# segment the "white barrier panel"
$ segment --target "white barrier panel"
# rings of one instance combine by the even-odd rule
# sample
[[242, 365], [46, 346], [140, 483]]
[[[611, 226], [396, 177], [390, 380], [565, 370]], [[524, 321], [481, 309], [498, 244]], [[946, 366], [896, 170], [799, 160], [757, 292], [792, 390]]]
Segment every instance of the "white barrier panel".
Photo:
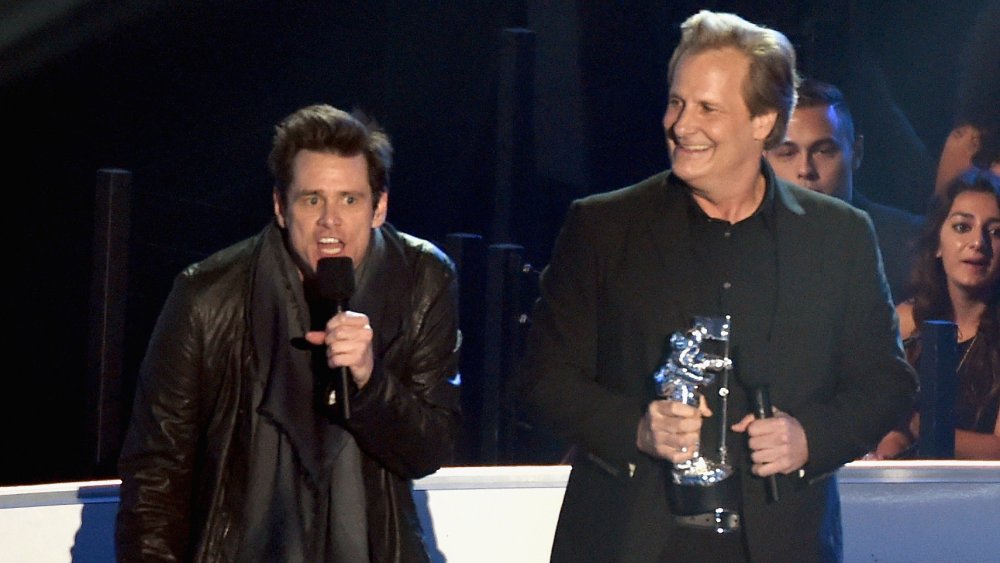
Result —
[[[839, 471], [846, 561], [948, 561], [953, 563], [1000, 561], [1000, 462], [911, 461], [903, 462], [853, 462]], [[569, 469], [565, 466], [445, 468], [415, 483], [415, 498], [435, 562], [462, 563], [521, 562], [546, 562]], [[114, 561], [112, 540], [119, 480], [0, 488], [0, 563], [98, 563]]]

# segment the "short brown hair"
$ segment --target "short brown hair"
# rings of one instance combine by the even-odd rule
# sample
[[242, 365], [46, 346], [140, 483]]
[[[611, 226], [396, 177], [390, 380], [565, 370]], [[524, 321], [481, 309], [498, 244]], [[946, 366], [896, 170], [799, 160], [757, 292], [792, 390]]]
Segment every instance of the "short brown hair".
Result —
[[855, 129], [852, 115], [842, 91], [834, 85], [811, 78], [806, 78], [801, 80], [797, 90], [797, 97], [796, 108], [804, 108], [830, 106], [837, 114], [841, 123], [841, 128], [844, 135], [852, 143], [855, 139]]
[[372, 191], [373, 205], [377, 205], [383, 192], [388, 191], [389, 177], [392, 161], [392, 148], [387, 134], [372, 120], [359, 111], [349, 113], [326, 104], [318, 104], [304, 107], [289, 115], [276, 126], [272, 149], [268, 158], [268, 167], [275, 180], [274, 187], [284, 202], [288, 188], [292, 181], [292, 162], [300, 150], [310, 150], [348, 156], [364, 155], [367, 163], [369, 182]]

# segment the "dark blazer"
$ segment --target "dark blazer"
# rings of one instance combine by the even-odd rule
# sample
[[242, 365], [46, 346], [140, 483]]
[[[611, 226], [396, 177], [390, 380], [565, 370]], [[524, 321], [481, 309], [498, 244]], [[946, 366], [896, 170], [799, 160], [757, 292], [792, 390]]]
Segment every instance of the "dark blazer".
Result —
[[[685, 304], [693, 298], [684, 267], [692, 257], [686, 187], [666, 171], [631, 187], [574, 201], [543, 275], [519, 384], [530, 413], [572, 444], [577, 451], [563, 503], [552, 552], [552, 561], [656, 561], [676, 532], [667, 502], [668, 464], [637, 451], [637, 424], [648, 402], [655, 398], [651, 375], [660, 362], [665, 336], [687, 327]], [[870, 450], [912, 403], [916, 378], [903, 357], [895, 314], [877, 257], [874, 232], [865, 214], [838, 200], [778, 181], [764, 162], [770, 190], [774, 190], [778, 271], [777, 306], [761, 321], [771, 327], [748, 334], [737, 369], [757, 373], [771, 385], [772, 404], [799, 419], [808, 437], [809, 459], [802, 478], [782, 477], [782, 500], [768, 505], [761, 480], [742, 473], [742, 525], [754, 561], [805, 561], [838, 559], [840, 546], [839, 502], [833, 471]], [[745, 393], [731, 405], [730, 421], [738, 420], [748, 412]], [[745, 439], [736, 435], [735, 459], [747, 457]]]
[[900, 303], [912, 296], [908, 286], [916, 253], [916, 247], [924, 222], [923, 217], [873, 201], [855, 190], [851, 204], [869, 214], [875, 230], [887, 280], [890, 288], [894, 303]]

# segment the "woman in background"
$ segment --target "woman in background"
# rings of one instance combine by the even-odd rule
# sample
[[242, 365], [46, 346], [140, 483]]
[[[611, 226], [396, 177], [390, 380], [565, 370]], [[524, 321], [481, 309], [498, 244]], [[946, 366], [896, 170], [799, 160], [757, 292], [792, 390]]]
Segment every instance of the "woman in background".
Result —
[[[925, 320], [950, 320], [957, 324], [958, 348], [955, 454], [958, 459], [1000, 459], [1000, 303], [1000, 177], [987, 170], [973, 169], [961, 175], [949, 184], [937, 206], [929, 214], [925, 232], [921, 239], [912, 280], [914, 298], [897, 306], [900, 328], [909, 361], [917, 368], [921, 349], [919, 329]], [[919, 418], [915, 413], [907, 424], [891, 432], [880, 443], [873, 457], [879, 459], [898, 458], [912, 450], [919, 436]]]

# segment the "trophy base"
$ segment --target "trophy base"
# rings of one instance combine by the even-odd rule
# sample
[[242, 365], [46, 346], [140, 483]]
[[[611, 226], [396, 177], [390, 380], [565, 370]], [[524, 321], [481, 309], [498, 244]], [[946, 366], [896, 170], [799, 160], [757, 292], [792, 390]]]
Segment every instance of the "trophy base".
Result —
[[736, 509], [740, 504], [740, 487], [738, 478], [724, 479], [706, 484], [701, 480], [696, 484], [677, 483], [675, 475], [675, 482], [670, 488], [670, 507], [673, 513], [679, 516], [708, 515], [713, 515], [720, 511], [736, 514]]
[[685, 486], [711, 486], [724, 480], [732, 474], [732, 468], [727, 465], [718, 463], [699, 456], [681, 464], [675, 465], [672, 471], [673, 480], [675, 484]]

